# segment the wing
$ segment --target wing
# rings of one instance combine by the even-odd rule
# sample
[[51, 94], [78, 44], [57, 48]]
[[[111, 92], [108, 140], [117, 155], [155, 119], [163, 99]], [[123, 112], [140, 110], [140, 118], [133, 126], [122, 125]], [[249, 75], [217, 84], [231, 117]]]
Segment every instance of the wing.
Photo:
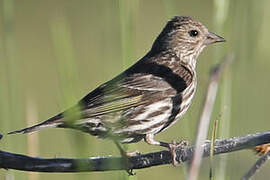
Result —
[[[129, 69], [115, 78], [108, 82], [102, 85], [90, 93], [82, 99], [79, 103], [82, 107], [82, 110], [87, 113], [83, 114], [91, 117], [92, 116], [96, 116], [137, 106], [147, 102], [152, 97], [158, 94], [163, 94], [163, 96], [166, 91], [166, 97], [172, 97], [183, 92], [184, 90], [190, 83], [186, 84], [192, 79], [191, 73], [185, 67], [178, 64], [179, 62], [174, 67], [178, 67], [176, 72], [172, 71], [172, 69], [164, 65], [152, 62], [151, 61], [146, 63], [144, 61], [140, 61]], [[182, 78], [180, 74], [184, 75]]]
[[89, 118], [104, 115], [110, 113], [124, 110], [141, 105], [149, 103], [152, 98], [150, 97], [159, 94], [163, 94], [165, 91], [172, 90], [172, 87], [165, 81], [160, 77], [155, 76], [151, 74], [136, 73], [134, 74], [126, 75], [122, 75], [102, 85], [92, 92], [83, 98], [79, 103], [82, 108], [82, 116], [85, 118]]

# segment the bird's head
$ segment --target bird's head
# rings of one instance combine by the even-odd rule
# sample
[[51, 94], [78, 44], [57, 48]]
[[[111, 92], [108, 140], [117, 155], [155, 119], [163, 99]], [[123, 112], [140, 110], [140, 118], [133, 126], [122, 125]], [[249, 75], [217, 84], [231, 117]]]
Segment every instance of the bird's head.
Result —
[[186, 16], [177, 16], [170, 20], [167, 24], [158, 37], [154, 43], [152, 49], [154, 51], [173, 51], [181, 59], [196, 59], [205, 46], [218, 42], [224, 42], [225, 39], [209, 31], [204, 25], [190, 17]]

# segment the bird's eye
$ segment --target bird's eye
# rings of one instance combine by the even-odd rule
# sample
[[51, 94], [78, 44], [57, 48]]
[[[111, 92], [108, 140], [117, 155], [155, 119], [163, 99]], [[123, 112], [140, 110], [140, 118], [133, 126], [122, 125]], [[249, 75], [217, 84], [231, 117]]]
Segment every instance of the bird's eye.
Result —
[[199, 32], [196, 30], [191, 30], [188, 32], [191, 37], [195, 37], [198, 36]]

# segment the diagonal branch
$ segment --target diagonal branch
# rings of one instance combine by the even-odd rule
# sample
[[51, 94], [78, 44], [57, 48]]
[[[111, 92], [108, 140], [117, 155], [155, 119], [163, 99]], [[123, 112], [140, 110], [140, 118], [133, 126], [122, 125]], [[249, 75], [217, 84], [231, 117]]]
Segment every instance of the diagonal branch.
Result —
[[[31, 157], [23, 155], [2, 151], [0, 151], [0, 168], [21, 170], [24, 171], [49, 172], [82, 172], [105, 171], [115, 170], [138, 169], [146, 168], [166, 164], [170, 164], [172, 159], [169, 151], [162, 151], [145, 154], [131, 157], [128, 160], [128, 166], [125, 159], [120, 157], [114, 157], [110, 156], [106, 157], [94, 157], [83, 159], [59, 158], [52, 158], [48, 159], [35, 157]], [[270, 143], [270, 131], [251, 134], [245, 136], [239, 137], [235, 137], [227, 139], [220, 140], [216, 140], [214, 150], [214, 155], [225, 153], [246, 149], [259, 145], [267, 143]], [[194, 153], [194, 145], [189, 147], [182, 147], [176, 150], [177, 157], [176, 158], [180, 163], [183, 162], [190, 161]], [[210, 152], [210, 142], [207, 142], [202, 145], [203, 151], [203, 156], [205, 157], [209, 156]]]
[[260, 169], [267, 161], [268, 160], [270, 159], [270, 151], [268, 152], [257, 160], [257, 161], [251, 168], [242, 178], [242, 180], [247, 180], [251, 179], [251, 178], [254, 174], [260, 170]]

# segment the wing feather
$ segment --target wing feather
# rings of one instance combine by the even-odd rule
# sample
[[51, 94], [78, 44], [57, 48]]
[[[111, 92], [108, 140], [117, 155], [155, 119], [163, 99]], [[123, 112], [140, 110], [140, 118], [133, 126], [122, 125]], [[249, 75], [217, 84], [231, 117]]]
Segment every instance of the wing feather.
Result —
[[107, 114], [113, 112], [121, 111], [129, 108], [138, 106], [147, 103], [152, 100], [149, 96], [150, 94], [153, 95], [158, 93], [162, 93], [167, 90], [172, 88], [166, 81], [162, 80], [162, 78], [149, 74], [136, 73], [131, 75], [119, 78], [119, 77], [109, 82], [102, 85], [98, 88], [83, 98], [80, 102], [83, 112], [83, 116], [88, 118]]

